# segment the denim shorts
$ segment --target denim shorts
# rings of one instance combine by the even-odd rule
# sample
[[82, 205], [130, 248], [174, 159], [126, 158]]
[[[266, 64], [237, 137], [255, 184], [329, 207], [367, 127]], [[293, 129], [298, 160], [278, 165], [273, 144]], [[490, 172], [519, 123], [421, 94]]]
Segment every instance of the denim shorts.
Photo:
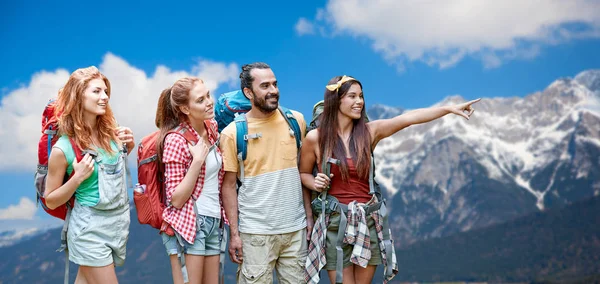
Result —
[[[221, 220], [213, 217], [204, 216], [197, 214], [197, 220], [198, 228], [201, 228], [196, 232], [196, 236], [193, 244], [189, 243], [182, 238], [181, 239], [183, 243], [183, 250], [184, 254], [205, 256], [220, 255], [220, 244], [221, 246], [219, 227]], [[176, 255], [179, 251], [179, 245], [176, 237], [167, 235], [163, 232], [161, 236], [168, 255]]]
[[126, 255], [126, 244], [128, 239], [130, 220], [130, 214], [128, 204], [120, 208], [109, 210], [99, 210], [76, 202], [69, 221], [69, 225], [67, 235], [68, 251], [70, 261], [82, 266], [99, 267], [105, 266], [113, 263], [117, 266], [123, 265]]

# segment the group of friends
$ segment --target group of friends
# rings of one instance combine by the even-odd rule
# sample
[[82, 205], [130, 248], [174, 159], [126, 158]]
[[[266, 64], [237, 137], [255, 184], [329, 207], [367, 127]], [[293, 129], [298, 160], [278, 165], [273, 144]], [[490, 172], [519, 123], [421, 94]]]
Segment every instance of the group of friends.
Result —
[[[214, 110], [215, 100], [202, 78], [183, 77], [160, 93], [155, 122], [159, 128], [158, 159], [164, 166], [164, 185], [167, 205], [163, 213], [164, 222], [175, 232], [174, 237], [161, 231], [161, 237], [171, 263], [173, 283], [183, 283], [185, 278], [191, 283], [218, 283], [221, 243], [220, 228], [224, 222], [229, 225], [228, 252], [232, 261], [238, 264], [237, 283], [272, 283], [274, 269], [279, 283], [318, 283], [320, 270], [325, 269], [332, 284], [343, 278], [343, 283], [372, 283], [377, 265], [383, 265], [388, 272], [384, 277], [386, 283], [397, 271], [395, 256], [381, 241], [385, 231], [380, 210], [368, 210], [383, 200], [372, 192], [373, 152], [378, 142], [411, 125], [429, 122], [451, 113], [469, 119], [478, 100], [458, 104], [412, 110], [388, 119], [368, 120], [361, 81], [348, 76], [335, 76], [325, 85], [323, 110], [319, 118], [319, 127], [306, 133], [307, 124], [301, 112], [291, 111], [301, 130], [302, 143], [299, 150], [284, 115], [278, 110], [280, 97], [277, 78], [268, 64], [258, 62], [244, 65], [239, 76], [241, 92], [252, 102], [252, 109], [246, 113], [247, 133], [260, 135], [247, 135], [247, 154], [244, 160], [238, 158], [236, 123], [231, 123], [218, 133]], [[130, 222], [127, 186], [122, 174], [126, 166], [126, 157], [136, 145], [131, 128], [118, 125], [110, 106], [111, 88], [109, 80], [94, 66], [75, 70], [58, 94], [57, 104], [60, 139], [53, 145], [49, 160], [45, 197], [48, 208], [56, 208], [75, 196], [75, 204], [69, 219], [67, 238], [69, 259], [80, 266], [75, 283], [118, 283], [114, 267], [124, 264]], [[312, 210], [311, 202], [325, 191], [328, 201], [336, 202], [342, 210]], [[192, 145], [171, 130], [182, 127], [196, 136], [198, 143]], [[77, 161], [71, 140], [80, 148], [93, 150]], [[181, 269], [179, 251], [183, 251], [187, 275]], [[128, 151], [121, 151], [123, 144]]]

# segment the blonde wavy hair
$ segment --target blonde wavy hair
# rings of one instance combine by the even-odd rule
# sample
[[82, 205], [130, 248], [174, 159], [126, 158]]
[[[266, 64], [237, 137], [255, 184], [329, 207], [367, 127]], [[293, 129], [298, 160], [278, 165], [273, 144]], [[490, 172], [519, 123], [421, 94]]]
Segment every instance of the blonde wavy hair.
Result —
[[83, 95], [88, 86], [90, 81], [94, 79], [99, 79], [103, 80], [107, 87], [107, 95], [110, 99], [111, 91], [110, 81], [94, 66], [89, 66], [91, 67], [76, 69], [70, 76], [66, 84], [59, 92], [57, 102], [57, 112], [59, 129], [59, 133], [74, 139], [78, 146], [82, 149], [89, 149], [92, 143], [92, 133], [96, 130], [99, 145], [95, 145], [110, 153], [113, 153], [110, 143], [112, 139], [118, 143], [120, 143], [114, 131], [117, 127], [117, 123], [109, 104], [107, 104], [105, 114], [97, 116], [95, 130], [84, 122]]

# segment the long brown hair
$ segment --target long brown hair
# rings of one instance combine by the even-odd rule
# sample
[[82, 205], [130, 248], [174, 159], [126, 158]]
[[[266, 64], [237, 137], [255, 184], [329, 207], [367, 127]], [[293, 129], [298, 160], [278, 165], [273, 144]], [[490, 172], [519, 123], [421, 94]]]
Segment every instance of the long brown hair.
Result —
[[185, 77], [176, 81], [173, 86], [163, 90], [159, 98], [155, 121], [156, 126], [160, 129], [160, 134], [158, 138], [158, 150], [157, 148], [159, 162], [162, 163], [162, 156], [164, 148], [164, 139], [168, 132], [178, 126], [182, 122], [187, 121], [187, 116], [181, 111], [180, 107], [188, 105], [190, 98], [190, 92], [197, 83], [204, 83], [201, 79], [192, 77]]
[[[342, 139], [338, 133], [339, 129], [338, 116], [341, 98], [345, 95], [353, 84], [359, 84], [362, 90], [362, 84], [357, 80], [353, 79], [343, 83], [340, 87], [333, 92], [325, 88], [323, 112], [320, 117], [319, 136], [319, 145], [321, 157], [334, 157], [340, 160], [340, 169], [342, 180], [347, 183], [349, 177], [348, 164], [346, 160], [347, 154]], [[368, 179], [371, 154], [371, 137], [366, 122], [366, 107], [363, 107], [360, 119], [354, 119], [352, 129], [349, 140], [349, 146], [350, 154], [355, 164], [358, 175], [360, 179]], [[341, 80], [342, 76], [336, 76], [329, 81], [328, 85], [335, 84]]]
[[59, 130], [60, 134], [73, 138], [77, 144], [82, 149], [88, 149], [92, 143], [92, 135], [93, 131], [97, 131], [99, 145], [95, 145], [110, 153], [114, 153], [110, 145], [111, 141], [120, 142], [114, 132], [117, 126], [116, 120], [110, 107], [107, 103], [105, 115], [97, 115], [95, 130], [84, 122], [83, 95], [88, 86], [90, 81], [94, 79], [99, 79], [103, 80], [107, 88], [107, 95], [110, 99], [111, 91], [110, 81], [94, 66], [89, 66], [91, 67], [76, 69], [70, 76], [66, 84], [59, 92], [57, 100], [57, 107]]

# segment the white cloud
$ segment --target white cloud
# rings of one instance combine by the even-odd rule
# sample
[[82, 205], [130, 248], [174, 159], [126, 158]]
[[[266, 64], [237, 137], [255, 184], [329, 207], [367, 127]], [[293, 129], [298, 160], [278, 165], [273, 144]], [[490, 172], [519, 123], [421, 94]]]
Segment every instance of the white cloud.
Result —
[[[191, 68], [191, 72], [172, 70], [165, 66], [158, 65], [151, 76], [147, 75], [144, 71], [132, 66], [123, 59], [108, 52], [99, 65], [100, 71], [107, 76], [111, 83], [112, 91], [110, 104], [120, 125], [127, 126], [133, 130], [137, 142], [155, 129], [154, 120], [158, 97], [162, 90], [170, 86], [178, 79], [184, 76], [195, 76], [203, 79], [209, 88], [213, 91], [224, 84], [234, 88], [239, 74], [239, 68], [237, 64], [233, 63], [228, 64], [206, 60], [199, 60], [197, 64]], [[41, 71], [33, 75], [29, 84], [9, 92], [2, 100], [0, 104], [0, 140], [5, 142], [0, 144], [0, 170], [29, 170], [33, 171], [37, 162], [37, 142], [41, 134], [41, 115], [44, 107], [50, 98], [55, 97], [58, 91], [66, 82], [72, 70], [59, 69], [53, 72]]]
[[600, 1], [584, 0], [556, 0], [534, 1], [508, 0], [503, 1], [489, 0], [407, 1], [373, 0], [329, 0], [325, 7], [316, 11], [313, 29], [328, 29], [327, 35], [347, 34], [370, 39], [375, 50], [381, 53], [386, 60], [393, 64], [403, 65], [407, 61], [420, 61], [432, 66], [437, 66], [442, 69], [450, 67], [458, 63], [466, 56], [473, 56], [482, 60], [487, 69], [501, 65], [503, 61], [518, 59], [530, 59], [540, 54], [540, 45], [557, 44], [584, 38], [600, 38]]
[[11, 205], [4, 209], [0, 209], [0, 220], [22, 219], [27, 220], [32, 220], [35, 214], [36, 210], [36, 204], [31, 200], [23, 196], [20, 200], [19, 204], [15, 205]]
[[305, 18], [300, 18], [296, 24], [295, 29], [298, 35], [302, 35], [313, 34], [315, 33], [315, 29], [313, 24]]

